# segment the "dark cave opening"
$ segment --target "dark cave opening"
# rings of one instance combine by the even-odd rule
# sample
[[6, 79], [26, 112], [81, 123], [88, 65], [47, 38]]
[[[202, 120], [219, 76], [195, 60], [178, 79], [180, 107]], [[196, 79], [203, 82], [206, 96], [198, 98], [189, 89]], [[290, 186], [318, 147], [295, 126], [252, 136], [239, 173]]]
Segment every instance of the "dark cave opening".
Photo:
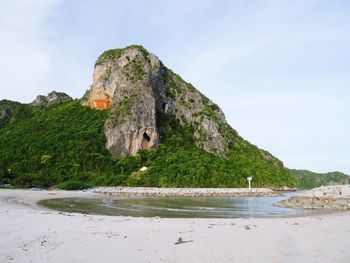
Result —
[[148, 149], [149, 147], [150, 142], [150, 138], [148, 134], [145, 132], [143, 134], [142, 145], [142, 149]]
[[167, 106], [166, 102], [163, 102], [161, 108], [161, 110], [164, 114], [166, 110], [166, 104]]

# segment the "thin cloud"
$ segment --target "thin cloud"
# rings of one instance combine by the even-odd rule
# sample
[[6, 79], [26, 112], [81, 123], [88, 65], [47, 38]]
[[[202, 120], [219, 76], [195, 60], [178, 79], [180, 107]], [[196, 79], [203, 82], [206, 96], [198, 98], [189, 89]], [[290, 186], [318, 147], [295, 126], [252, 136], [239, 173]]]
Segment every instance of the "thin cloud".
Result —
[[47, 41], [45, 39], [48, 30], [46, 25], [48, 18], [54, 7], [58, 5], [59, 1], [55, 0], [41, 1], [25, 1], [13, 0], [11, 1], [3, 1], [0, 5], [0, 30], [3, 41], [0, 42], [1, 61], [0, 62], [0, 70], [2, 77], [2, 86], [0, 96], [2, 98], [24, 101], [30, 101], [33, 97], [33, 93], [46, 90], [41, 87], [52, 66], [52, 62]]

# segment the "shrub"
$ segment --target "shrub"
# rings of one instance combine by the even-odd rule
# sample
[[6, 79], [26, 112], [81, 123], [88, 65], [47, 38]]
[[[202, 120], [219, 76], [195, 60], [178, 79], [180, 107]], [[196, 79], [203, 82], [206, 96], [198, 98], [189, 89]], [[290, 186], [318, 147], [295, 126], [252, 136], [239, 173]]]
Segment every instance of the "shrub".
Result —
[[70, 180], [62, 183], [57, 186], [59, 189], [66, 190], [82, 190], [87, 189], [92, 187], [92, 185], [88, 183], [83, 182], [74, 180]]

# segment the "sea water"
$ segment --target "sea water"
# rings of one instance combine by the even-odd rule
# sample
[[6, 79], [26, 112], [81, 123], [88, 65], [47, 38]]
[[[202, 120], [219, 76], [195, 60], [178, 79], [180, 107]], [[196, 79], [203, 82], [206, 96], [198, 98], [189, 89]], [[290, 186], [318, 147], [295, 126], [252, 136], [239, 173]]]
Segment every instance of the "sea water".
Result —
[[63, 198], [43, 200], [39, 202], [39, 204], [51, 209], [67, 212], [75, 212], [87, 214], [92, 214], [122, 216], [145, 217], [180, 218], [238, 218], [261, 217], [277, 217], [303, 214], [309, 212], [306, 210], [302, 210], [283, 208], [273, 205], [282, 200], [296, 193], [288, 193], [280, 196], [270, 197], [211, 197], [207, 198], [199, 197], [172, 197], [150, 198], [120, 198], [108, 196], [102, 196], [99, 198]]

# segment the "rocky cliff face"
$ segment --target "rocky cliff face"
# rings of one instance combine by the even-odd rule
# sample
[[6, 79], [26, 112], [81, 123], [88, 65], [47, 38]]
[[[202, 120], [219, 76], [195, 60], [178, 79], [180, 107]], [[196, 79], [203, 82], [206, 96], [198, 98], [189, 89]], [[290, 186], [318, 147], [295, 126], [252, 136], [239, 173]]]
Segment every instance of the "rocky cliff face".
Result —
[[159, 142], [159, 133], [158, 133], [156, 112], [157, 108], [157, 95], [154, 91], [155, 86], [158, 79], [159, 60], [140, 47], [133, 47], [123, 50], [114, 50], [108, 51], [101, 55], [96, 63], [94, 72], [92, 88], [83, 104], [99, 110], [104, 109], [111, 108], [111, 112], [110, 116], [106, 122], [105, 129], [108, 150], [115, 156], [134, 155], [141, 149], [150, 149], [156, 147]]
[[95, 109], [111, 109], [111, 114], [105, 125], [105, 131], [107, 139], [107, 147], [114, 156], [135, 155], [139, 149], [155, 148], [159, 143], [160, 130], [157, 126], [157, 113], [162, 113], [172, 115], [179, 119], [183, 124], [196, 126], [194, 135], [199, 146], [207, 151], [221, 154], [225, 153], [225, 144], [223, 136], [219, 131], [219, 123], [226, 126], [226, 121], [223, 113], [218, 107], [198, 91], [190, 84], [185, 82], [177, 75], [165, 67], [157, 57], [139, 46], [132, 46], [127, 48], [107, 51], [100, 56], [95, 65], [92, 87], [83, 100], [83, 104]]
[[12, 116], [13, 116], [17, 109], [21, 105], [20, 103], [7, 100], [4, 100], [0, 101], [0, 128], [1, 128], [6, 124], [11, 121]]
[[[135, 155], [139, 150], [155, 148], [160, 143], [161, 135], [161, 129], [158, 125], [158, 117], [160, 113], [177, 118], [181, 124], [192, 127], [196, 145], [204, 150], [226, 158], [231, 157], [233, 147], [243, 147], [248, 143], [244, 140], [229, 126], [221, 109], [214, 103], [196, 89], [189, 83], [185, 82], [182, 78], [164, 66], [158, 58], [140, 46], [131, 46], [123, 49], [108, 50], [101, 55], [96, 62], [94, 71], [92, 88], [86, 94], [82, 100], [82, 104], [98, 110], [110, 109], [111, 113], [105, 125], [105, 132], [107, 139], [107, 148], [114, 156]], [[276, 165], [280, 162], [267, 152], [263, 151], [261, 153], [264, 159], [271, 161], [271, 159], [276, 160]]]
[[31, 105], [36, 106], [50, 106], [54, 104], [55, 104], [72, 100], [72, 98], [66, 94], [65, 93], [53, 91], [46, 96], [41, 95], [37, 96], [35, 100], [31, 103]]

